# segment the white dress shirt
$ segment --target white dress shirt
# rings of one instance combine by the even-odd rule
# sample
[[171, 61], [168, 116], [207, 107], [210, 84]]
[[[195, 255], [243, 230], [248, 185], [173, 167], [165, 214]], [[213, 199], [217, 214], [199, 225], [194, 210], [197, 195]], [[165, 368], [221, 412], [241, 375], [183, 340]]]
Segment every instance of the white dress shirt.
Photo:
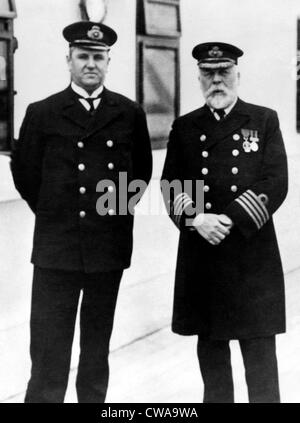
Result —
[[87, 111], [89, 111], [91, 107], [89, 103], [84, 99], [87, 98], [95, 98], [94, 103], [94, 107], [96, 110], [101, 101], [101, 98], [97, 98], [102, 92], [104, 87], [102, 85], [95, 90], [90, 96], [84, 89], [73, 82], [72, 81], [71, 86], [71, 87], [75, 93], [77, 93], [79, 96], [84, 97], [79, 99], [80, 102]]

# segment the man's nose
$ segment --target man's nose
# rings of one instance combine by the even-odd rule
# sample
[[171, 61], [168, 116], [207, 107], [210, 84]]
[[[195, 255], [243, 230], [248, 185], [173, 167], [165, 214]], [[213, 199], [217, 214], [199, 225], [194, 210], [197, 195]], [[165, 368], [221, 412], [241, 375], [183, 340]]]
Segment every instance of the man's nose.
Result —
[[88, 60], [87, 65], [89, 68], [94, 68], [95, 66], [95, 62], [93, 58], [91, 56]]
[[215, 72], [213, 76], [213, 83], [217, 83], [215, 84], [222, 82], [222, 78], [219, 72]]

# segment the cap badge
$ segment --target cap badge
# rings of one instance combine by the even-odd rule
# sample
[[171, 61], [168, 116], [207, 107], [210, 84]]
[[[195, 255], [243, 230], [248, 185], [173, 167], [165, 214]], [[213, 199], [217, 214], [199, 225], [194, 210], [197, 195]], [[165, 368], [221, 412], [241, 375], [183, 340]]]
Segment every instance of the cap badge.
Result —
[[87, 36], [91, 39], [95, 40], [99, 40], [103, 39], [104, 35], [103, 33], [98, 26], [94, 26], [87, 32]]
[[218, 46], [214, 46], [208, 53], [209, 56], [213, 58], [219, 58], [223, 56], [223, 52]]

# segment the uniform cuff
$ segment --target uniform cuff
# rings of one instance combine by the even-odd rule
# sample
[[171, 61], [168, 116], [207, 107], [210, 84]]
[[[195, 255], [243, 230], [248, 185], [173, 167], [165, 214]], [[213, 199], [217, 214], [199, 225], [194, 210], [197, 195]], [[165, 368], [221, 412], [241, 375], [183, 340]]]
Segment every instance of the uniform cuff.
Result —
[[268, 200], [267, 196], [264, 194], [256, 195], [252, 190], [248, 190], [236, 199], [225, 209], [224, 213], [233, 220], [234, 224], [238, 226], [242, 233], [247, 237], [249, 237], [258, 230], [260, 230], [269, 219], [270, 218], [269, 213], [266, 207], [266, 204]]
[[172, 214], [172, 218], [177, 227], [180, 229], [184, 228], [186, 225], [190, 226], [190, 222], [196, 215], [193, 201], [189, 195], [185, 193], [179, 193], [175, 198], [173, 203]]

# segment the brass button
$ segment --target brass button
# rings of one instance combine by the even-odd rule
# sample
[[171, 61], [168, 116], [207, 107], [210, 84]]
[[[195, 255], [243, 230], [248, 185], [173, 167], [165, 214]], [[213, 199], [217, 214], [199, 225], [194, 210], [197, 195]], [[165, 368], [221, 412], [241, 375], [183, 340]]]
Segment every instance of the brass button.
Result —
[[236, 157], [240, 154], [239, 151], [240, 150], [235, 149], [232, 151], [232, 155], [235, 157]]
[[201, 172], [202, 172], [203, 175], [207, 175], [208, 173], [208, 169], [207, 168], [203, 168]]
[[210, 188], [208, 185], [204, 185], [203, 190], [205, 192], [209, 192]]
[[202, 157], [207, 158], [209, 155], [210, 154], [206, 151], [203, 151], [202, 153]]
[[206, 135], [205, 136], [204, 134], [200, 136], [200, 141], [202, 142], [206, 141], [207, 138]]
[[80, 140], [77, 144], [78, 148], [82, 148], [80, 149], [84, 148], [84, 143], [81, 141]]
[[234, 134], [233, 136], [233, 140], [238, 141], [240, 140], [240, 135], [238, 134]]
[[80, 211], [79, 216], [80, 214], [80, 218], [85, 218], [86, 214], [86, 212], [84, 211]]
[[113, 191], [114, 193], [114, 187], [113, 186], [109, 186], [108, 188], [108, 192], [112, 193]]
[[110, 209], [108, 213], [110, 216], [114, 215], [115, 214], [115, 210], [114, 209]]
[[264, 205], [268, 205], [269, 199], [267, 195], [263, 193], [262, 193], [258, 195], [259, 199], [263, 202]]
[[232, 185], [231, 187], [231, 191], [235, 193], [236, 191], [237, 193], [238, 187], [236, 185]]
[[114, 169], [114, 164], [113, 163], [109, 163], [108, 166], [109, 169], [112, 170]]
[[206, 209], [209, 210], [212, 208], [212, 204], [210, 203], [206, 203], [205, 206]]
[[108, 147], [111, 147], [109, 148], [113, 147], [114, 143], [112, 140], [108, 140], [106, 143]]
[[84, 187], [80, 187], [79, 192], [80, 190], [80, 194], [85, 194], [86, 192], [86, 188]]
[[236, 173], [237, 175], [239, 171], [237, 167], [233, 167], [232, 170], [232, 174], [236, 175]]
[[84, 171], [85, 169], [85, 165], [84, 164], [80, 164], [79, 163], [78, 168], [80, 171]]

